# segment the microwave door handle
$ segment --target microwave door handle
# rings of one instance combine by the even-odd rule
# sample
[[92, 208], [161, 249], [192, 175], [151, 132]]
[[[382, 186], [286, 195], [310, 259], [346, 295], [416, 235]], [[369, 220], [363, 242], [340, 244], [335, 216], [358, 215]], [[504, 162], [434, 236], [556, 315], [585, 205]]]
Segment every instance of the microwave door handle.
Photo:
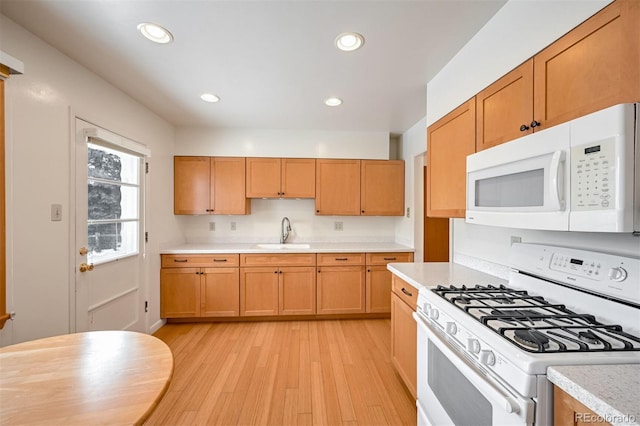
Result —
[[565, 204], [563, 191], [564, 181], [563, 169], [561, 166], [565, 161], [566, 156], [564, 151], [559, 150], [554, 152], [551, 159], [549, 171], [550, 175], [549, 184], [549, 188], [550, 200], [555, 211], [564, 210]]

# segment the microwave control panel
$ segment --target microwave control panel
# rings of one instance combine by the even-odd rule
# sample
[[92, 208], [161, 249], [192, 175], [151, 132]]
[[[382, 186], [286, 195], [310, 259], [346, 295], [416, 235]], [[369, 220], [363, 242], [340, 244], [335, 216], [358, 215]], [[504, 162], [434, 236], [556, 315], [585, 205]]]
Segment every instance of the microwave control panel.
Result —
[[615, 205], [615, 169], [616, 165], [615, 154], [615, 136], [603, 140], [571, 148], [571, 210], [576, 211], [601, 210], [613, 209]]

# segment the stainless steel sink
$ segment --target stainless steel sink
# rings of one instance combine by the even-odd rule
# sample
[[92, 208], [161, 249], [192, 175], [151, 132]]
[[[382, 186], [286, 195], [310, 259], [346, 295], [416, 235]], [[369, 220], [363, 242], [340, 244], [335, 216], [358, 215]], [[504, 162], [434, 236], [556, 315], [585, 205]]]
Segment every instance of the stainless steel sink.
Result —
[[307, 244], [287, 243], [283, 244], [273, 243], [261, 243], [254, 246], [259, 249], [280, 250], [305, 249], [309, 249], [311, 245]]

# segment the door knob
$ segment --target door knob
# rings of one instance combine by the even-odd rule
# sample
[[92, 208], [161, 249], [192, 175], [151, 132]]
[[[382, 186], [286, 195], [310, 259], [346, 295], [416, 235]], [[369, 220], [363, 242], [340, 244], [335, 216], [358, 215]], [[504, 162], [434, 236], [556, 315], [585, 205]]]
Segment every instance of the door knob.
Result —
[[89, 250], [85, 247], [81, 247], [79, 250], [79, 254], [82, 256], [83, 256], [87, 255], [88, 251]]
[[79, 271], [82, 272], [93, 271], [94, 267], [94, 265], [93, 264], [81, 263], [79, 267]]

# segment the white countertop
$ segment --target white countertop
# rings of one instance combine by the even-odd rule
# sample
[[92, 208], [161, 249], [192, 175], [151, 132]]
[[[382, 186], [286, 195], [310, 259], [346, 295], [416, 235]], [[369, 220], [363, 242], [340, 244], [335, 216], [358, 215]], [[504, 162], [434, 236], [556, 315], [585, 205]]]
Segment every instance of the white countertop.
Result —
[[[215, 243], [193, 244], [185, 244], [160, 250], [160, 254], [211, 254], [234, 253], [344, 253], [367, 252], [414, 252], [413, 248], [403, 245], [395, 243], [375, 242], [345, 242], [337, 243], [315, 242], [304, 242], [304, 244], [308, 244], [310, 248], [296, 248], [268, 249], [257, 247], [257, 243]], [[293, 242], [293, 246], [299, 242]]]
[[600, 416], [606, 421], [614, 425], [638, 425], [640, 421], [640, 364], [627, 364], [623, 365], [596, 365], [574, 366], [561, 366], [549, 367], [547, 371], [547, 377], [553, 383]]
[[434, 262], [430, 263], [391, 263], [386, 266], [391, 272], [418, 289], [422, 287], [426, 287], [430, 288], [439, 285], [455, 285], [459, 286], [463, 285], [470, 286], [477, 284], [488, 285], [486, 284], [498, 285], [507, 283], [507, 281], [492, 275], [481, 272], [471, 268], [454, 263], [448, 262]]

